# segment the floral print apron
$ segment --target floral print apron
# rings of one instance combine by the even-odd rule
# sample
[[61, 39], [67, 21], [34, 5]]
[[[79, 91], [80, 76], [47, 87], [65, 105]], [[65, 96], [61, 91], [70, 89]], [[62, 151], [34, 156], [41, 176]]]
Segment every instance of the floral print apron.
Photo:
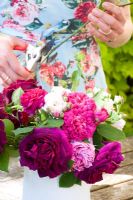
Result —
[[[80, 6], [89, 1], [83, 0], [84, 1], [78, 0], [4, 0], [0, 2], [0, 32], [7, 34], [16, 36], [21, 38], [30, 42], [35, 42], [39, 40], [44, 40], [48, 42], [50, 46], [55, 46], [59, 44], [66, 38], [70, 36], [75, 31], [83, 25], [82, 20], [76, 19], [74, 14], [76, 9], [79, 8], [79, 14], [84, 20], [84, 14], [83, 9], [80, 9]], [[50, 89], [49, 88], [54, 85], [61, 85], [68, 88], [72, 88], [74, 90], [83, 91], [92, 89], [95, 86], [99, 87], [106, 88], [106, 83], [104, 73], [102, 68], [100, 56], [98, 47], [93, 37], [87, 32], [82, 32], [74, 36], [69, 39], [53, 52], [51, 59], [48, 63], [42, 65], [39, 71], [39, 78], [41, 77], [46, 88]], [[94, 2], [98, 5], [100, 2]], [[80, 10], [82, 11], [80, 14]]]

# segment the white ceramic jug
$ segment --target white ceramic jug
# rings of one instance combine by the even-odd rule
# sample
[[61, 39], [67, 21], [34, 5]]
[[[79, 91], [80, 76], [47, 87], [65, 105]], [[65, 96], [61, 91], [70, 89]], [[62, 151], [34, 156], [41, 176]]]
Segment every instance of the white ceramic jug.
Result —
[[85, 184], [87, 183], [82, 183], [82, 185], [81, 186], [77, 185], [72, 186], [74, 187], [68, 188], [60, 188], [58, 185], [58, 178], [51, 179], [47, 177], [43, 178], [39, 178], [37, 172], [31, 171], [26, 168], [25, 171], [24, 176], [23, 195], [23, 200], [90, 200], [90, 185]]

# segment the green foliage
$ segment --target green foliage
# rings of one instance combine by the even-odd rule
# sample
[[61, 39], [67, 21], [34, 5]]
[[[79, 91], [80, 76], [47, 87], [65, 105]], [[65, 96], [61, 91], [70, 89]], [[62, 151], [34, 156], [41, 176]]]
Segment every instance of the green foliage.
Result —
[[9, 154], [6, 148], [4, 150], [0, 155], [0, 170], [3, 171], [8, 172], [9, 160]]
[[59, 186], [61, 187], [65, 187], [66, 188], [71, 187], [75, 184], [81, 185], [81, 181], [74, 176], [73, 172], [68, 172], [64, 173], [64, 174], [60, 176], [59, 182]]
[[118, 141], [126, 139], [126, 137], [123, 131], [120, 130], [115, 128], [115, 127], [112, 126], [108, 124], [104, 123], [105, 124], [100, 124], [97, 128], [97, 133], [106, 139], [112, 141]]
[[[101, 53], [102, 61], [106, 76], [108, 87], [112, 95], [118, 94], [124, 97], [125, 101], [124, 105], [122, 106], [122, 110], [126, 115], [127, 113], [127, 124], [125, 130], [126, 134], [129, 135], [133, 135], [133, 37], [127, 44], [119, 48], [114, 49], [112, 48], [107, 47], [105, 44], [101, 43], [100, 44]], [[132, 12], [132, 16], [133, 14], [133, 6], [131, 6]]]

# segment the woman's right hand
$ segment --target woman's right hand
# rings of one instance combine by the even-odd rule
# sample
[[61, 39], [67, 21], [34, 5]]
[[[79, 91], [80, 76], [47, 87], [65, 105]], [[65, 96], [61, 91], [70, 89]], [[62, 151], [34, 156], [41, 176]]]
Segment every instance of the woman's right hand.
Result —
[[0, 34], [0, 85], [1, 83], [4, 87], [7, 86], [18, 79], [27, 79], [31, 75], [25, 68], [21, 66], [16, 56], [13, 51], [13, 49], [17, 49], [20, 50], [25, 51], [27, 47], [27, 45], [25, 41], [13, 36], [3, 35], [5, 34]]

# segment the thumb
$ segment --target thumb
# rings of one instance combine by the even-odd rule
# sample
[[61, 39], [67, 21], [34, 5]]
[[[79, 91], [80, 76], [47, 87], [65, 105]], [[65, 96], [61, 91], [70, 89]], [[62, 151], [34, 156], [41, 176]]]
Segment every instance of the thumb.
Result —
[[14, 39], [14, 43], [13, 50], [26, 51], [28, 44], [26, 41], [16, 37]]

